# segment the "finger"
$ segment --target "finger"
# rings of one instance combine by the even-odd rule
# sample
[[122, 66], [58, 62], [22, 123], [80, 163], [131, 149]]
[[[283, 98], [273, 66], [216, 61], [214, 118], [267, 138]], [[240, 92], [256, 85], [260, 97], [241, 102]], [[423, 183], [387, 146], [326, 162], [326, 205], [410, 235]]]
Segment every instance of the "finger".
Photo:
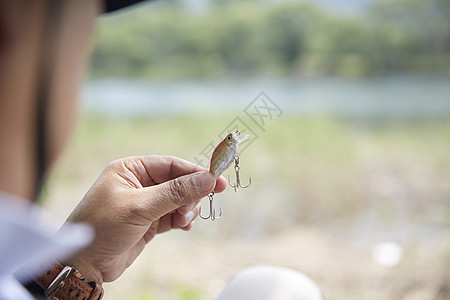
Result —
[[186, 231], [190, 231], [192, 228], [195, 222], [195, 220], [191, 222], [186, 226], [179, 229], [182, 229], [180, 230]]
[[173, 229], [173, 221], [172, 214], [174, 213], [170, 213], [166, 215], [165, 215], [158, 220], [158, 225], [156, 233], [158, 234], [166, 232], [172, 229]]
[[174, 179], [155, 186], [145, 188], [141, 190], [144, 194], [143, 204], [144, 212], [150, 220], [155, 220], [184, 205], [198, 201], [210, 193], [214, 189], [215, 183], [214, 176], [210, 173], [206, 171], [202, 171], [196, 173], [183, 176]]
[[173, 216], [174, 224], [175, 224], [177, 228], [184, 228], [197, 218], [199, 214], [199, 210], [200, 204], [197, 204], [194, 208], [185, 214], [174, 213]]
[[192, 210], [185, 214], [180, 214], [176, 212], [172, 214], [173, 222], [173, 228], [176, 228], [185, 230], [189, 230], [190, 228], [190, 224], [194, 222], [197, 217], [199, 216], [200, 204], [197, 204]]
[[159, 184], [181, 176], [201, 171], [205, 169], [195, 164], [176, 157], [166, 156], [148, 155], [146, 156], [130, 157], [113, 162], [120, 165], [125, 169], [134, 174], [143, 187]]
[[184, 214], [175, 213], [172, 215], [174, 228], [183, 228], [187, 226], [188, 224], [194, 220], [196, 213], [193, 211], [195, 210], [192, 210], [185, 214]]
[[189, 204], [181, 206], [181, 207], [176, 210], [179, 214], [183, 215], [186, 214], [194, 208], [194, 206], [201, 200], [197, 200], [197, 201], [189, 203]]
[[192, 210], [193, 208], [199, 204], [202, 199], [199, 199], [194, 202], [192, 202], [186, 205], [184, 205], [178, 208], [176, 211], [181, 214], [185, 214]]
[[216, 185], [214, 189], [215, 193], [219, 193], [224, 191], [225, 190], [227, 186], [227, 182], [223, 176], [221, 176], [217, 179], [216, 184]]
[[[195, 220], [199, 215], [200, 204], [198, 204], [189, 212], [185, 214], [181, 214], [176, 212], [176, 211], [168, 214], [160, 218], [158, 224], [157, 234], [163, 233], [168, 231], [172, 229], [190, 230]], [[191, 212], [194, 215], [191, 218]]]
[[[227, 185], [227, 183], [224, 177], [222, 176], [221, 176], [217, 179], [216, 184], [214, 190], [215, 193], [219, 193], [224, 191]], [[201, 200], [201, 198], [194, 203], [194, 202], [184, 205], [177, 209], [177, 212], [181, 214], [185, 214], [192, 210], [194, 206], [198, 205]]]

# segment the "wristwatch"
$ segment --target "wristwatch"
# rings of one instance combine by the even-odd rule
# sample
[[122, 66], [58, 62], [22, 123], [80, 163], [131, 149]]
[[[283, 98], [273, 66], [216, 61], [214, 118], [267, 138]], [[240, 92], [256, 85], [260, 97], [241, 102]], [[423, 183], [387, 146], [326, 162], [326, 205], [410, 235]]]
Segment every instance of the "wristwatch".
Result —
[[38, 274], [31, 274], [31, 279], [45, 290], [45, 296], [47, 299], [68, 300], [100, 300], [103, 295], [103, 290], [102, 285], [94, 281], [88, 282], [74, 267], [68, 266], [64, 266], [56, 261], [54, 261], [48, 264], [44, 264]]

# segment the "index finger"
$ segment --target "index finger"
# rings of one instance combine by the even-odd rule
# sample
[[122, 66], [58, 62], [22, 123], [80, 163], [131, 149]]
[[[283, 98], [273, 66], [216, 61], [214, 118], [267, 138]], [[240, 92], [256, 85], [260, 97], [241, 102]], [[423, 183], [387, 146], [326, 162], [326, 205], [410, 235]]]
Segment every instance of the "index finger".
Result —
[[142, 185], [144, 187], [155, 185], [174, 179], [178, 177], [205, 170], [203, 167], [177, 157], [170, 156], [146, 155], [147, 156], [131, 157], [129, 163], [125, 162], [126, 166], [136, 177]]

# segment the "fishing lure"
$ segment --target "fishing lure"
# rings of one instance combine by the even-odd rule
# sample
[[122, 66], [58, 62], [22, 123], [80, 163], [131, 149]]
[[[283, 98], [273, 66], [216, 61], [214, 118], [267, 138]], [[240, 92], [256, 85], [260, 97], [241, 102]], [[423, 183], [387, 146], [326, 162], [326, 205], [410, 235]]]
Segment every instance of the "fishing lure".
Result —
[[[239, 156], [236, 154], [238, 149], [238, 145], [249, 137], [249, 134], [239, 138], [240, 134], [239, 130], [228, 134], [218, 145], [215, 149], [213, 153], [211, 158], [210, 167], [209, 171], [214, 174], [216, 180], [234, 161], [236, 166], [234, 166], [236, 177], [236, 183], [232, 185], [228, 176], [228, 182], [234, 189], [236, 193], [239, 188], [247, 188], [251, 183], [251, 178], [249, 178], [249, 182], [247, 186], [242, 186], [240, 182], [239, 175], [240, 166], [239, 165]], [[205, 217], [200, 214], [201, 219], [209, 219], [213, 220], [220, 217], [222, 214], [222, 209], [220, 206], [220, 211], [217, 216], [213, 207], [213, 202], [214, 190], [208, 197], [210, 202], [209, 215]]]

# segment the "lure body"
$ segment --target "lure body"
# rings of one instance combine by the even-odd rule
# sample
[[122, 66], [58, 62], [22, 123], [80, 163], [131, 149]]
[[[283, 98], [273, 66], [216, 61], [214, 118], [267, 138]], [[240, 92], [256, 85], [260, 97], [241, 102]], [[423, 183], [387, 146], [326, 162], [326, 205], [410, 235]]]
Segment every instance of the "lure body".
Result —
[[210, 164], [210, 172], [214, 174], [216, 180], [228, 167], [229, 167], [234, 160], [238, 147], [239, 143], [243, 141], [249, 137], [248, 135], [242, 136], [244, 137], [239, 137], [239, 132], [237, 131], [228, 134], [218, 145], [213, 152]]

